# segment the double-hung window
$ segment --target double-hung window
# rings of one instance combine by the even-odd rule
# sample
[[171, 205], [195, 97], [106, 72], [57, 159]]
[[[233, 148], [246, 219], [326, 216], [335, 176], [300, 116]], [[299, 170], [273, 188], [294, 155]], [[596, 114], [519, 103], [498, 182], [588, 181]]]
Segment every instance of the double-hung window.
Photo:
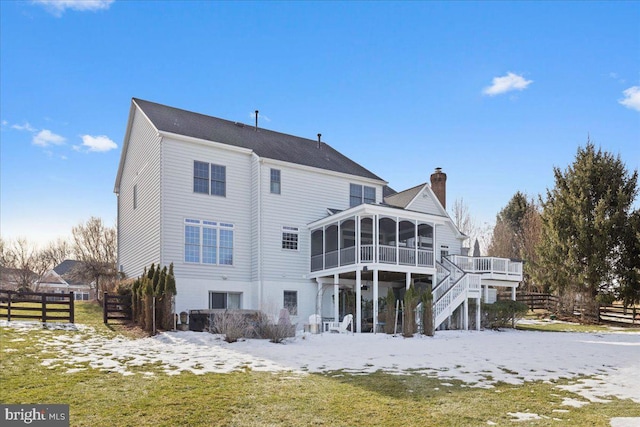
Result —
[[193, 186], [193, 192], [221, 196], [226, 197], [226, 166], [211, 164], [206, 162], [194, 161]]
[[194, 219], [185, 219], [184, 256], [185, 262], [218, 265], [233, 265], [234, 231], [234, 224]]
[[278, 169], [270, 169], [270, 192], [273, 194], [281, 194], [281, 171]]
[[350, 184], [350, 207], [357, 206], [364, 203], [375, 204], [376, 202], [376, 191], [374, 187], [365, 186], [357, 184]]
[[284, 226], [282, 229], [282, 249], [294, 250], [298, 250], [299, 234], [299, 229], [296, 227], [291, 227]]

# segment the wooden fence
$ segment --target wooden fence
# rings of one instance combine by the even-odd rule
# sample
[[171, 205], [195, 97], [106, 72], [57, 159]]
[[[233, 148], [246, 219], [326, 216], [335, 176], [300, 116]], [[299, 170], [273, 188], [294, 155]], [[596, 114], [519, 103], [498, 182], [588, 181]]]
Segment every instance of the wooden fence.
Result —
[[[615, 303], [611, 305], [603, 305], [599, 306], [599, 314], [598, 318], [589, 319], [590, 321], [612, 323], [630, 325], [640, 325], [640, 307], [633, 306], [625, 308], [623, 304]], [[518, 292], [516, 299], [528, 305], [531, 310], [546, 310], [554, 313], [558, 311], [558, 297], [551, 294]], [[575, 316], [580, 316], [584, 309], [580, 301], [574, 301], [573, 306], [568, 309]]]
[[45, 293], [21, 292], [6, 290], [0, 290], [0, 318], [4, 318], [10, 321], [19, 319], [24, 320], [38, 320], [44, 323], [58, 321], [74, 323], [74, 293]]
[[104, 324], [107, 324], [109, 320], [132, 320], [132, 310], [131, 295], [110, 295], [105, 291], [103, 301], [103, 320]]
[[632, 325], [640, 325], [640, 307], [633, 306], [631, 307], [625, 307], [621, 304], [614, 304], [600, 307], [600, 319], [601, 321]]
[[516, 300], [524, 303], [528, 305], [530, 310], [542, 310], [555, 311], [557, 306], [558, 301], [558, 297], [554, 295], [541, 293], [527, 293], [523, 292], [521, 293], [517, 293]]

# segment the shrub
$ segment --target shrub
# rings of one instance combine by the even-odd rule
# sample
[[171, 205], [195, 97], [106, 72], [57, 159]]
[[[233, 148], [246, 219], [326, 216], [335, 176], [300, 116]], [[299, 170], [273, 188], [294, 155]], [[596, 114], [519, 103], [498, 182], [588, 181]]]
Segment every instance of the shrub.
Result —
[[426, 291], [421, 295], [421, 300], [423, 309], [422, 312], [422, 328], [423, 326], [422, 334], [429, 336], [434, 336], [434, 329], [433, 306], [433, 295], [431, 290], [429, 286], [428, 286]]
[[213, 333], [224, 335], [224, 340], [229, 343], [233, 343], [248, 335], [249, 331], [252, 327], [248, 321], [247, 316], [240, 312], [226, 310], [223, 312], [219, 312], [210, 317], [209, 331]]
[[413, 284], [405, 291], [404, 301], [403, 324], [403, 337], [411, 337], [417, 332], [416, 317], [416, 310], [419, 299]]
[[503, 300], [490, 304], [482, 304], [483, 316], [483, 326], [493, 328], [507, 327], [510, 326], [514, 328], [516, 322], [527, 314], [528, 310], [528, 306], [524, 302], [509, 300]]
[[384, 333], [391, 334], [395, 333], [394, 329], [395, 321], [395, 308], [396, 302], [394, 293], [392, 288], [389, 288], [387, 293], [385, 311], [385, 318]]

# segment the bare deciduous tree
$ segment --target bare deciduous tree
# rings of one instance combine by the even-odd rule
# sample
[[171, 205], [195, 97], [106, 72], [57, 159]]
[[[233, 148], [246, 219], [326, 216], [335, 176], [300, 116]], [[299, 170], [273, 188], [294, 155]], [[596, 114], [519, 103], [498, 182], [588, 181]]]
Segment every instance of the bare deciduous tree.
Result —
[[0, 255], [3, 269], [2, 276], [2, 281], [8, 284], [10, 288], [22, 291], [38, 291], [40, 281], [51, 266], [41, 250], [23, 238], [19, 238], [14, 241], [6, 242], [0, 239]]
[[470, 212], [468, 205], [465, 204], [463, 198], [455, 199], [455, 200], [451, 209], [451, 216], [456, 226], [461, 232], [469, 237], [464, 246], [465, 247], [469, 248], [469, 253], [471, 254], [474, 243], [478, 240], [482, 253], [486, 252], [490, 231], [489, 226], [485, 224], [484, 226], [478, 223], [473, 217]]
[[75, 273], [78, 277], [87, 280], [93, 280], [95, 284], [97, 296], [101, 295], [101, 291], [105, 288], [103, 281], [117, 278], [116, 231], [115, 227], [106, 227], [101, 218], [91, 217], [86, 223], [80, 224], [72, 228], [72, 237], [73, 249], [76, 259], [82, 263]]
[[55, 241], [48, 244], [43, 250], [43, 255], [47, 260], [52, 267], [54, 267], [60, 264], [64, 261], [72, 256], [73, 251], [70, 243], [66, 240], [60, 238]]

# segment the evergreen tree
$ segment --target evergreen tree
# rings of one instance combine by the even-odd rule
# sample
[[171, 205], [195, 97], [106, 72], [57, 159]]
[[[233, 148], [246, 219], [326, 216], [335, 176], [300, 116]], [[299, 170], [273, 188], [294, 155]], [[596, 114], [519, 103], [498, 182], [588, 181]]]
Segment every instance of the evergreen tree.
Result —
[[616, 295], [619, 300], [622, 300], [625, 306], [629, 306], [635, 304], [640, 304], [640, 210], [636, 210], [629, 216], [623, 239], [622, 252], [619, 260], [616, 266], [620, 285]]
[[417, 292], [413, 284], [406, 290], [404, 298], [403, 327], [403, 337], [411, 337], [417, 332], [416, 317], [416, 310], [419, 299]]
[[173, 270], [173, 263], [171, 263], [169, 267], [169, 269], [166, 280], [165, 287], [165, 293], [172, 295], [177, 295], [175, 278]]
[[158, 265], [153, 274], [152, 279], [153, 294], [155, 295], [159, 295], [157, 291], [158, 291], [160, 279], [160, 274], [161, 270], [160, 269], [160, 265]]
[[148, 271], [146, 276], [147, 278], [152, 280], [155, 273], [155, 265], [153, 262], [149, 270]]
[[616, 265], [625, 253], [625, 227], [629, 222], [631, 206], [638, 192], [636, 171], [629, 175], [621, 158], [598, 149], [589, 141], [586, 146], [578, 149], [575, 161], [564, 172], [554, 167], [555, 188], [547, 191], [546, 200], [542, 201], [542, 234], [538, 250], [540, 266], [536, 271], [539, 279], [547, 282], [560, 294], [575, 292], [581, 295], [583, 302], [590, 304], [586, 314], [597, 319], [598, 315], [596, 296], [620, 285], [618, 278], [620, 271]]
[[391, 334], [395, 333], [394, 329], [395, 321], [395, 310], [396, 302], [395, 295], [392, 288], [389, 286], [386, 298], [385, 313], [385, 318], [384, 333]]

